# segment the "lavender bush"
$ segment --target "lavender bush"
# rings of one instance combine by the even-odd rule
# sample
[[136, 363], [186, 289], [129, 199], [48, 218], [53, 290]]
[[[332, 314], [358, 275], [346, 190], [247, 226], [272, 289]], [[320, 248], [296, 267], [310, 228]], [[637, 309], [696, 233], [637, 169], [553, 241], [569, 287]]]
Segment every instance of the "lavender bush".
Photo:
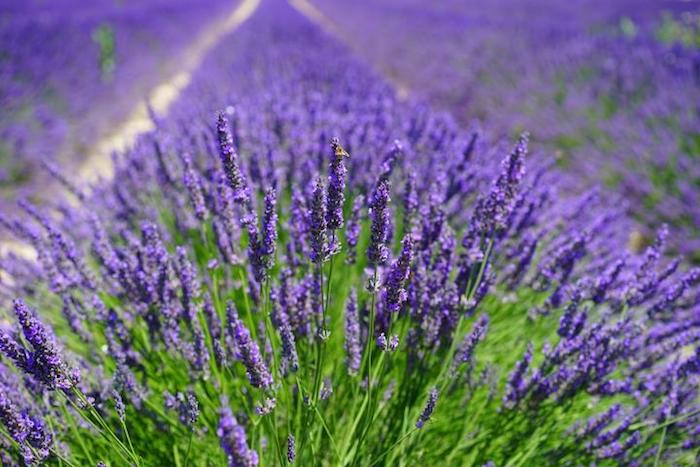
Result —
[[129, 151], [116, 157], [115, 180], [74, 187], [74, 200], [37, 205], [21, 199], [22, 217], [0, 217], [1, 226], [36, 249], [35, 262], [11, 255], [2, 259], [7, 320], [0, 334], [0, 414], [3, 463], [74, 465], [410, 465], [693, 464], [700, 441], [698, 400], [700, 272], [665, 254], [669, 230], [660, 226], [655, 241], [639, 254], [626, 251], [627, 234], [636, 227], [614, 201], [593, 189], [578, 197], [567, 194], [565, 178], [545, 154], [532, 154], [527, 132], [512, 141], [489, 141], [488, 134], [465, 132], [448, 116], [397, 98], [390, 87], [335, 42], [284, 4], [265, 1], [251, 21], [213, 51], [171, 113]]

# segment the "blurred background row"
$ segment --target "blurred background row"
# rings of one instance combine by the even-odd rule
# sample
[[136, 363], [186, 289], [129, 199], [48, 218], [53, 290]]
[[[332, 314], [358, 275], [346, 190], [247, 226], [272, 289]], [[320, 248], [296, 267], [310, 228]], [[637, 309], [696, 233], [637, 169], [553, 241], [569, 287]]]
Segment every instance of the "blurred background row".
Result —
[[614, 193], [622, 194], [631, 212], [646, 225], [674, 224], [677, 250], [700, 261], [700, 48], [700, 4], [695, 1], [655, 1], [631, 0], [599, 1], [514, 0], [421, 2], [417, 0], [392, 0], [370, 1], [314, 0], [323, 11], [355, 46], [356, 53], [363, 55], [399, 87], [437, 107], [448, 110], [465, 125], [510, 137], [525, 129], [531, 132], [538, 147], [554, 156], [558, 165], [574, 174], [581, 184], [575, 190], [601, 182]]
[[90, 155], [92, 146], [101, 138], [106, 136], [159, 81], [177, 69], [179, 56], [201, 30], [222, 14], [236, 6], [231, 0], [44, 0], [2, 0], [0, 4], [0, 152], [0, 192], [3, 202], [0, 207], [8, 208], [16, 196], [29, 196], [46, 181], [46, 174], [40, 167], [41, 161], [54, 161], [65, 167], [71, 167]]

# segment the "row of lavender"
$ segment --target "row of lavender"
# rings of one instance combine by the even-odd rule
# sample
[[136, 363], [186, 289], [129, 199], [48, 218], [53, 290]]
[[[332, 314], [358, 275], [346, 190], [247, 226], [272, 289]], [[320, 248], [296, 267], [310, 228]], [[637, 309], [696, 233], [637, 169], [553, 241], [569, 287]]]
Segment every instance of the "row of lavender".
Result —
[[424, 106], [400, 102], [389, 87], [339, 45], [282, 3], [265, 2], [250, 22], [214, 50], [170, 114], [117, 161], [115, 182], [70, 187], [79, 202], [40, 207], [22, 201], [26, 219], [2, 218], [2, 226], [35, 247], [39, 262], [4, 257], [1, 268], [14, 279], [2, 291], [15, 300], [13, 325], [1, 331], [0, 414], [4, 462], [39, 463], [46, 459], [73, 465], [289, 465], [430, 465], [544, 465], [569, 462], [692, 463], [697, 445], [699, 353], [692, 348], [700, 338], [698, 273], [664, 257], [666, 229], [641, 256], [623, 252], [632, 223], [593, 190], [578, 198], [561, 194], [568, 181], [542, 154], [529, 154], [527, 133], [514, 144], [489, 142], [485, 134], [463, 132], [453, 120]]
[[115, 126], [166, 72], [172, 73], [173, 61], [198, 32], [211, 22], [212, 15], [234, 7], [234, 2], [219, 0], [202, 4], [193, 0], [132, 2], [105, 0], [87, 2], [64, 0], [50, 2], [32, 0], [19, 2], [4, 2], [0, 9], [0, 104], [0, 187], [3, 197], [12, 198], [14, 190], [29, 182], [28, 191], [39, 185], [43, 173], [37, 169], [41, 160], [61, 160], [77, 164], [89, 153], [91, 146]]
[[697, 105], [700, 99], [700, 11], [693, 2], [558, 2], [547, 0], [524, 2], [505, 0], [487, 2], [453, 1], [431, 3], [411, 1], [347, 2], [320, 0], [314, 2], [332, 19], [338, 20], [334, 28], [356, 43], [357, 48], [391, 78], [437, 106], [449, 109], [462, 123], [472, 124], [476, 119], [492, 131], [510, 135], [522, 128], [532, 129], [534, 141], [558, 153], [560, 166], [580, 174], [586, 187], [602, 178], [611, 189], [626, 196], [630, 211], [647, 226], [671, 222], [680, 232], [673, 246], [682, 253], [700, 258], [700, 212], [696, 200], [700, 193], [700, 112]]

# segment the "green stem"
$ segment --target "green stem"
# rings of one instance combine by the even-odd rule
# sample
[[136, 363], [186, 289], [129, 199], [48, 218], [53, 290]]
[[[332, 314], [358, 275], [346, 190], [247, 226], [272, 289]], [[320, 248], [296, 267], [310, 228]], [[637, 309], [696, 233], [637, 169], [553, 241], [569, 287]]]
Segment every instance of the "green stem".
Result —
[[320, 326], [317, 332], [318, 343], [316, 349], [316, 367], [314, 377], [314, 381], [312, 399], [312, 405], [316, 405], [318, 401], [321, 381], [324, 354], [323, 349], [325, 342], [322, 335], [325, 331], [326, 313], [324, 294], [324, 279], [322, 262], [319, 266], [318, 273], [320, 277], [321, 302], [322, 310], [322, 317], [320, 321]]
[[128, 429], [124, 421], [120, 417], [120, 422], [124, 431], [125, 436], [130, 449], [132, 453], [136, 453], [135, 452], [131, 439]]
[[[115, 441], [117, 445], [126, 456], [122, 455], [123, 458], [129, 462], [129, 456], [136, 466], [140, 465], [138, 457], [133, 450], [129, 450], [110, 428], [102, 417], [89, 402], [82, 392], [76, 388], [73, 388], [73, 391], [76, 396], [87, 409], [87, 413], [96, 421], [91, 420], [90, 417], [83, 415], [83, 418], [91, 424], [104, 437], [109, 440]], [[78, 412], [82, 414], [84, 410], [78, 406], [66, 395], [67, 400], [71, 403]], [[100, 429], [95, 423], [95, 421], [100, 424], [102, 428]]]
[[395, 448], [401, 444], [402, 442], [415, 433], [419, 429], [415, 428], [405, 434], [400, 438], [393, 444], [378, 456], [368, 467], [372, 467], [377, 464], [380, 460], [388, 454]]
[[184, 462], [185, 467], [188, 467], [189, 463], [189, 457], [191, 450], [193, 435], [193, 429], [190, 429], [190, 432], [188, 440], [188, 444], [185, 457]]
[[661, 457], [662, 453], [668, 426], [664, 426], [659, 443], [655, 457], [654, 462], [654, 467], [658, 467], [660, 464]]
[[[454, 355], [457, 349], [459, 339], [458, 339], [462, 325], [465, 320], [465, 313], [461, 313], [459, 320], [455, 329], [453, 338], [447, 355], [444, 361], [440, 372], [437, 381], [440, 393], [443, 393], [449, 381], [446, 377], [449, 369], [453, 362]], [[490, 238], [488, 242], [483, 261], [481, 263], [476, 279], [473, 284], [469, 284], [468, 289], [465, 294], [467, 303], [472, 300], [480, 284], [487, 265], [489, 261], [494, 239]]]
[[325, 431], [331, 442], [332, 447], [334, 453], [337, 458], [340, 458], [338, 450], [335, 441], [327, 424], [325, 420], [319, 410], [317, 405], [313, 407], [313, 408], [323, 427]]
[[73, 417], [69, 415], [68, 411], [65, 405], [61, 405], [62, 411], [65, 417], [65, 419], [69, 421], [70, 428], [77, 440], [85, 456], [87, 457], [91, 464], [96, 464], [88, 449], [82, 437], [79, 432]]
[[[367, 376], [367, 390], [363, 406], [365, 406], [367, 411], [365, 415], [365, 423], [362, 432], [361, 439], [363, 439], [369, 430], [372, 419], [372, 376], [371, 372], [372, 368], [372, 356], [374, 345], [374, 331], [376, 316], [376, 286], [378, 275], [378, 268], [375, 264], [371, 285], [372, 289], [370, 311], [367, 335], [367, 340], [365, 350], [366, 360], [365, 360]], [[355, 453], [355, 457], [359, 450], [359, 446]], [[362, 412], [357, 414], [359, 417]]]
[[[280, 463], [280, 466], [284, 465], [284, 455], [282, 452], [279, 440], [276, 419], [274, 413], [266, 415], [264, 417], [268, 424], [274, 441], [276, 454]], [[270, 419], [267, 417], [273, 417]]]

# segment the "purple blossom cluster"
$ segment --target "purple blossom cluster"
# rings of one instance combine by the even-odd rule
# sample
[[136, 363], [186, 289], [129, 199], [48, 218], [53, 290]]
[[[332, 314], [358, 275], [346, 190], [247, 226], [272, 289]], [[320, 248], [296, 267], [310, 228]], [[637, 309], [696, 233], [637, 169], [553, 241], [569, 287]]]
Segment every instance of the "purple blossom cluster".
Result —
[[240, 425], [232, 414], [229, 408], [226, 407], [221, 410], [220, 418], [217, 430], [217, 435], [221, 441], [221, 446], [228, 457], [228, 465], [231, 467], [254, 467], [258, 465], [259, 461], [257, 453], [253, 450], [249, 448], [244, 428]]
[[14, 303], [14, 311], [23, 336], [30, 347], [25, 347], [22, 342], [5, 331], [0, 331], [0, 351], [18, 367], [45, 385], [49, 389], [57, 389], [68, 390], [75, 386], [79, 379], [79, 372], [69, 367], [56, 343], [55, 338], [51, 330], [41, 322], [22, 300], [16, 299]]
[[[15, 320], [0, 332], [3, 363], [0, 419], [14, 441], [45, 456], [59, 446], [44, 429], [40, 402], [61, 393], [96, 420], [109, 419], [105, 402], [111, 399], [124, 426], [133, 409], [148, 428], [174, 436], [184, 428], [201, 446], [212, 436], [230, 466], [254, 466], [279, 456], [279, 462], [307, 462], [314, 424], [336, 405], [340, 427], [362, 426], [365, 444], [394, 436], [411, 413], [420, 436], [471, 414], [464, 404], [483, 388], [495, 421], [523, 418], [590, 397], [605, 403], [598, 414], [580, 421], [561, 442], [578, 454], [625, 463], [647, 458], [656, 440], [642, 435], [638, 428], [668, 422], [665, 434], [673, 440], [658, 457], [671, 462], [700, 445], [697, 405], [700, 359], [700, 296], [698, 271], [667, 255], [665, 228], [643, 252], [627, 251], [628, 234], [635, 226], [618, 202], [595, 189], [574, 194], [548, 154], [532, 154], [526, 132], [516, 140], [492, 141], [484, 131], [466, 131], [448, 115], [412, 101], [405, 101], [342, 47], [287, 8], [271, 3], [209, 56], [169, 115], [127, 151], [115, 157], [115, 179], [80, 188], [85, 194], [78, 204], [48, 200], [40, 206], [22, 201], [26, 217], [0, 217], [2, 228], [34, 247], [36, 262], [10, 254], [0, 264], [13, 283], [2, 283], [2, 299], [22, 296], [41, 307], [42, 321], [20, 300], [14, 301]], [[49, 317], [62, 332], [63, 347], [47, 324]], [[546, 335], [546, 344], [522, 327], [523, 323]], [[398, 426], [373, 423], [377, 412]], [[361, 418], [346, 407], [368, 407]], [[350, 394], [362, 394], [362, 399], [343, 406]], [[337, 364], [321, 358], [336, 349]], [[154, 378], [169, 391], [153, 392]], [[325, 442], [325, 422], [314, 436]], [[261, 37], [271, 46], [257, 48]], [[301, 418], [302, 429], [289, 430]]]
[[[23, 461], [26, 465], [36, 465], [42, 462], [49, 456], [53, 441], [53, 436], [46, 423], [21, 388], [21, 384], [16, 375], [5, 366], [0, 363], [0, 420], [7, 433], [14, 442], [18, 443]], [[0, 446], [5, 452], [10, 450], [4, 437], [0, 442]], [[9, 460], [3, 457], [2, 461], [9, 464]]]

